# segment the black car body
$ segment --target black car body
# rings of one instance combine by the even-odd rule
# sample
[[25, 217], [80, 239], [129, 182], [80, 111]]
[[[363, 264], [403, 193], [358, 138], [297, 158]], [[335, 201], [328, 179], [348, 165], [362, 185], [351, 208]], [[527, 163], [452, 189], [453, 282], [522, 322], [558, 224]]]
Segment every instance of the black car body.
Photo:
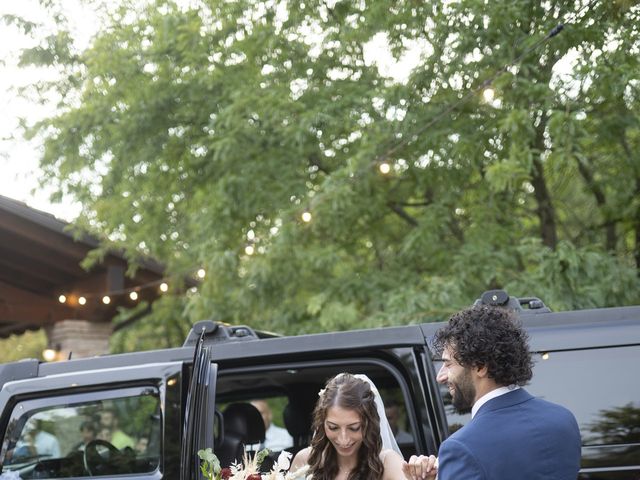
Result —
[[[258, 444], [264, 439], [264, 425], [245, 406], [251, 399], [267, 399], [292, 436], [292, 453], [309, 444], [312, 408], [325, 381], [338, 372], [366, 373], [377, 385], [386, 404], [396, 404], [402, 417], [401, 428], [406, 432], [400, 446], [406, 458], [415, 453], [436, 454], [439, 445], [454, 429], [462, 427], [469, 417], [454, 414], [447, 394], [434, 380], [440, 361], [432, 356], [429, 346], [431, 336], [441, 324], [433, 323], [387, 328], [284, 337], [263, 336], [246, 327], [230, 327], [203, 321], [195, 325], [184, 347], [50, 363], [28, 360], [0, 366], [0, 459], [3, 475], [10, 471], [24, 478], [74, 478], [87, 476], [185, 479], [199, 477], [197, 451], [211, 446], [224, 465], [238, 459], [247, 445]], [[581, 479], [640, 479], [640, 384], [636, 370], [640, 368], [640, 306], [552, 313], [545, 308], [523, 309], [519, 315], [528, 332], [535, 358], [534, 378], [527, 388], [533, 394], [567, 406], [577, 417], [583, 440]], [[97, 420], [107, 410], [119, 418], [109, 437], [81, 444], [79, 431], [84, 422]], [[40, 435], [40, 452], [33, 446]]]

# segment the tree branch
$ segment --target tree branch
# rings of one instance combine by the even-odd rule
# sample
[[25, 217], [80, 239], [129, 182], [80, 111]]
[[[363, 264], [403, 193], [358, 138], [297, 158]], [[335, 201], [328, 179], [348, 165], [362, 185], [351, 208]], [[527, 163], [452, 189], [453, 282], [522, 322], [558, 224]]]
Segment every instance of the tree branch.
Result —
[[413, 227], [417, 227], [418, 223], [416, 219], [411, 216], [402, 208], [401, 204], [389, 201], [387, 205], [391, 210]]

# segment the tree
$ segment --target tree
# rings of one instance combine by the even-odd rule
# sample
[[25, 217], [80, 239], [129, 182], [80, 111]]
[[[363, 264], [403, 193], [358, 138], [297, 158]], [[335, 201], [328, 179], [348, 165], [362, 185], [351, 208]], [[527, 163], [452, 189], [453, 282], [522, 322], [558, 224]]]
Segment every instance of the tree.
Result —
[[12, 335], [5, 339], [0, 339], [0, 363], [15, 361], [25, 358], [30, 358], [41, 359], [42, 354], [47, 346], [47, 341], [44, 331], [39, 331], [33, 332], [27, 331], [20, 335]]
[[[86, 51], [73, 51], [72, 35], [63, 28], [23, 55], [23, 62], [54, 65], [65, 74], [48, 88], [60, 97], [60, 113], [31, 127], [27, 133], [43, 137], [46, 178], [85, 206], [77, 227], [100, 234], [106, 248], [123, 248], [132, 261], [144, 254], [163, 260], [177, 277], [203, 265], [208, 274], [197, 292], [172, 311], [179, 324], [208, 317], [284, 332], [305, 332], [439, 320], [491, 288], [504, 288], [516, 295], [537, 295], [557, 309], [630, 304], [639, 301], [640, 233], [639, 89], [638, 62], [640, 8], [633, 1], [563, 2], [462, 1], [458, 2], [218, 1], [180, 2], [120, 2]], [[420, 49], [420, 60], [405, 82], [384, 73], [370, 60], [372, 39], [385, 41], [396, 60], [411, 46]], [[560, 22], [565, 24], [559, 35], [549, 35]], [[563, 75], [557, 65], [571, 65]]]

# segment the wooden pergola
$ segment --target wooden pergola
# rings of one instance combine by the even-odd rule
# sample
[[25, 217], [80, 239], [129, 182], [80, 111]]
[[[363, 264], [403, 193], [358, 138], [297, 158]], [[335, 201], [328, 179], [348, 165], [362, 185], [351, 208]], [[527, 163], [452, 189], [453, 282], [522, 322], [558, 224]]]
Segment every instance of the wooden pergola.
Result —
[[[163, 266], [153, 261], [146, 260], [132, 278], [125, 276], [127, 261], [120, 255], [113, 253], [106, 256], [101, 264], [88, 271], [79, 266], [89, 251], [97, 247], [98, 241], [89, 237], [75, 239], [69, 229], [69, 224], [41, 211], [29, 207], [23, 203], [0, 195], [0, 338], [33, 330], [44, 328], [49, 336], [54, 326], [60, 322], [78, 320], [97, 327], [102, 326], [102, 330], [110, 333], [113, 327], [111, 321], [118, 307], [135, 307], [138, 302], [144, 300], [150, 303], [159, 295], [158, 289], [163, 277]], [[132, 291], [136, 291], [138, 298], [134, 300], [128, 295]], [[104, 304], [103, 297], [109, 293], [110, 303]], [[65, 301], [61, 302], [60, 295], [65, 295]]]

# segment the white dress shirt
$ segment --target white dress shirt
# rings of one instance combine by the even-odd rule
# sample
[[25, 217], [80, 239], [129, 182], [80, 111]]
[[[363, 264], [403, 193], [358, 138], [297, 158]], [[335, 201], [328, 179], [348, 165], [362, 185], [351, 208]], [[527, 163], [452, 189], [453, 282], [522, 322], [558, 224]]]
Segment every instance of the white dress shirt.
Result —
[[507, 386], [500, 387], [489, 392], [484, 395], [477, 400], [472, 407], [471, 415], [472, 419], [476, 414], [482, 405], [483, 405], [490, 400], [515, 390], [519, 389], [520, 387], [516, 385], [511, 385]]

